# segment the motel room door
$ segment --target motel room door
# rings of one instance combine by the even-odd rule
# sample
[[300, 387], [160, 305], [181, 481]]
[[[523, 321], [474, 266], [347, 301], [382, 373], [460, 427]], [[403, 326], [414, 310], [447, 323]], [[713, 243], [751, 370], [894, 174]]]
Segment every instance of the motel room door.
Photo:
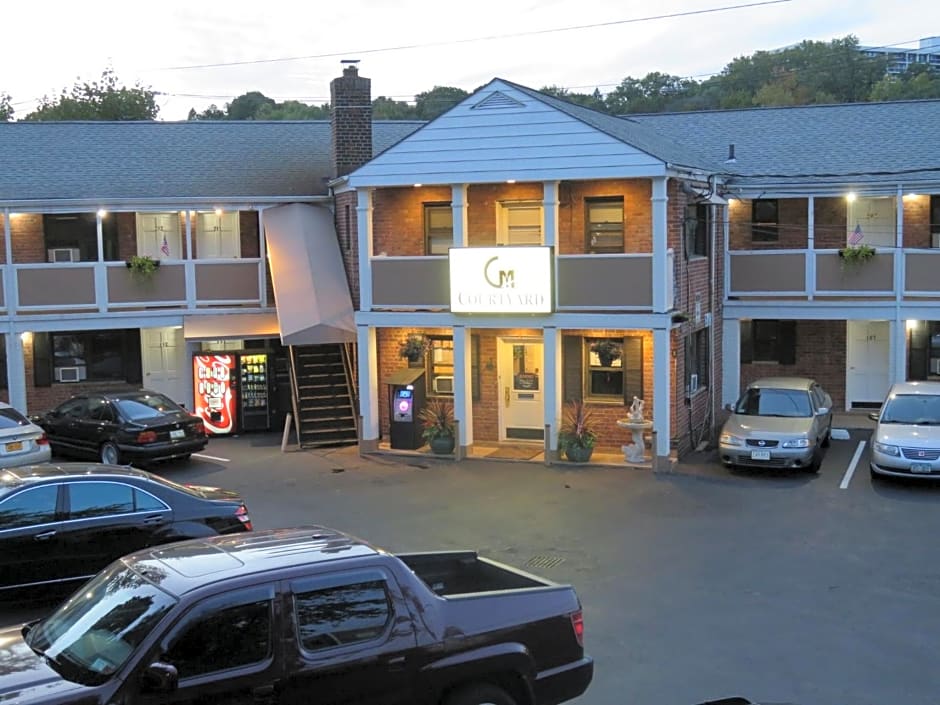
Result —
[[846, 408], [878, 408], [884, 399], [890, 386], [890, 329], [888, 321], [847, 321]]
[[499, 441], [541, 441], [544, 437], [544, 411], [542, 394], [544, 389], [543, 362], [543, 341], [539, 338], [498, 338], [499, 428]]

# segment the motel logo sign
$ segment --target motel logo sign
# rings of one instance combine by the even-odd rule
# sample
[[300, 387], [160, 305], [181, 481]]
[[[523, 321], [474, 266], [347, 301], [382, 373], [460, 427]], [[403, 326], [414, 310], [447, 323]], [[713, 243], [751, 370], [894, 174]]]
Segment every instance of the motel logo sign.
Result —
[[455, 248], [449, 249], [450, 293], [451, 311], [455, 313], [550, 313], [552, 309], [552, 248], [539, 246], [519, 247]]

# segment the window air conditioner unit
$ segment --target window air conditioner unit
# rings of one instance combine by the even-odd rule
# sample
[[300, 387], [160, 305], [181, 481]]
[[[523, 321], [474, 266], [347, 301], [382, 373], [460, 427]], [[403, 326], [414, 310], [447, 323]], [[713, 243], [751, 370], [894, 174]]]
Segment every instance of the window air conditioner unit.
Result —
[[77, 382], [81, 380], [81, 368], [73, 366], [74, 367], [57, 367], [55, 370], [56, 381], [61, 382]]
[[699, 378], [698, 374], [691, 374], [689, 380], [689, 395], [693, 394], [698, 391], [699, 383]]
[[438, 376], [434, 378], [432, 385], [434, 394], [453, 394], [454, 390], [454, 376]]
[[80, 261], [80, 252], [79, 248], [49, 248], [47, 252], [49, 262], [57, 263], [66, 262], [76, 262]]

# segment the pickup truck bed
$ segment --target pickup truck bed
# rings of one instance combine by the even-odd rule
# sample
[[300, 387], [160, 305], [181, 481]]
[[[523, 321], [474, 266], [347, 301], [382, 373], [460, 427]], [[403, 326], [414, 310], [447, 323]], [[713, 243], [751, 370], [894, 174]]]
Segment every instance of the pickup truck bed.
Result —
[[446, 597], [470, 593], [491, 592], [553, 586], [554, 583], [503, 564], [480, 557], [474, 551], [457, 551], [449, 552], [395, 554], [404, 563], [437, 595]]

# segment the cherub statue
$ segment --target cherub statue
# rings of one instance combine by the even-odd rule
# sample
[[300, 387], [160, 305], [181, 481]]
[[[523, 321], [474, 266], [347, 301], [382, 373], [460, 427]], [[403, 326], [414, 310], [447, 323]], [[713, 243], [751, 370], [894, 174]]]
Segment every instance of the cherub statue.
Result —
[[629, 412], [630, 421], [643, 421], [643, 413], [645, 402], [636, 396], [634, 396]]

